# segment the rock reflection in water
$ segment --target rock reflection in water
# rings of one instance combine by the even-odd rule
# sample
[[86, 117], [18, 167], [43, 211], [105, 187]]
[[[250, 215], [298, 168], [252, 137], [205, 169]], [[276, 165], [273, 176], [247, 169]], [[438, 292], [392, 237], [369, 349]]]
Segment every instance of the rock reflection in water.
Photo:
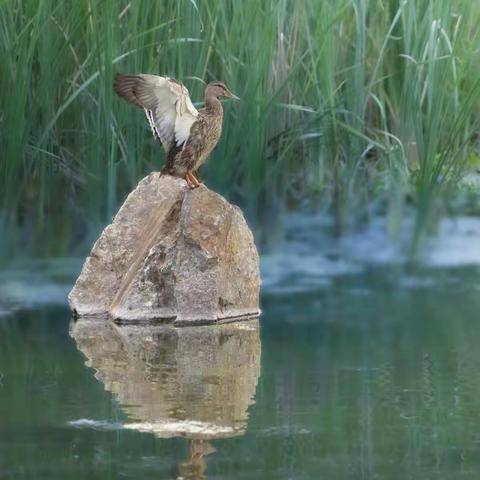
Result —
[[180, 473], [187, 478], [191, 475], [203, 476], [205, 467], [203, 456], [215, 450], [206, 440], [242, 435], [247, 427], [248, 407], [252, 404], [260, 371], [260, 344], [258, 320], [235, 324], [183, 328], [142, 326], [119, 326], [105, 320], [93, 319], [81, 319], [72, 323], [70, 331], [79, 349], [87, 358], [86, 365], [96, 369], [95, 377], [104, 384], [106, 389], [114, 393], [129, 418], [125, 428], [151, 433], [162, 438], [180, 436], [190, 439], [190, 460], [180, 464]]

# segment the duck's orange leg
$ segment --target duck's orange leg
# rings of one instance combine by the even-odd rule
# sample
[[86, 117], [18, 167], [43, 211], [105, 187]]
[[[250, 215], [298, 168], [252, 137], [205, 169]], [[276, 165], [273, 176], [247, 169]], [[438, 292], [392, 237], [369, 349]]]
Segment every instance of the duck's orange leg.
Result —
[[191, 175], [191, 176], [194, 180], [198, 187], [199, 186], [203, 184], [203, 182], [196, 177], [193, 172], [192, 170]]
[[196, 186], [193, 180], [192, 181], [191, 173], [192, 172], [188, 171], [185, 176], [185, 180], [186, 180], [188, 186], [193, 190]]
[[193, 188], [197, 188], [202, 184], [198, 180], [193, 174], [192, 171], [188, 171], [185, 178], [189, 187], [193, 189]]

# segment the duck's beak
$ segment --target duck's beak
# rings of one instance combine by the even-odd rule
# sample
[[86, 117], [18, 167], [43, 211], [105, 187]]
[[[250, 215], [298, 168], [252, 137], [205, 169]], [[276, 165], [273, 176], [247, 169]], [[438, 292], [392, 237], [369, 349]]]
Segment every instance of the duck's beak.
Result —
[[229, 91], [227, 96], [229, 98], [236, 100], [240, 100], [240, 97], [236, 96], [236, 95]]

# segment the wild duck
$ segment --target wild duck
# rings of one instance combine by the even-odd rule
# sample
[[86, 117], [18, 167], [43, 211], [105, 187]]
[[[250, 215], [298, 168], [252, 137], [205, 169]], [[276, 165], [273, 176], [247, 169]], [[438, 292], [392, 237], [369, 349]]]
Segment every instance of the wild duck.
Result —
[[240, 99], [230, 91], [223, 82], [215, 81], [208, 84], [205, 89], [205, 107], [199, 110], [194, 107], [186, 87], [178, 81], [172, 78], [146, 74], [132, 75], [116, 74], [114, 82], [114, 89], [117, 94], [128, 102], [144, 110], [153, 135], [160, 143], [166, 152], [167, 158], [163, 173], [178, 177], [184, 178], [190, 188], [196, 188], [201, 184], [194, 174], [201, 165], [205, 163], [211, 152], [218, 142], [221, 135], [223, 115], [223, 109], [219, 97], [225, 97], [235, 99]]

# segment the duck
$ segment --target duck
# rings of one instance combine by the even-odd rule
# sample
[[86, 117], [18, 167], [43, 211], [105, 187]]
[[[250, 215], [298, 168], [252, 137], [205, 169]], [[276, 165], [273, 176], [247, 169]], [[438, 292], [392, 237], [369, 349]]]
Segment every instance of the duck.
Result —
[[149, 125], [155, 138], [166, 152], [167, 157], [162, 173], [185, 179], [189, 187], [193, 189], [198, 187], [202, 184], [194, 174], [207, 160], [220, 139], [223, 120], [223, 109], [220, 97], [239, 100], [239, 97], [232, 93], [222, 81], [214, 81], [207, 84], [204, 93], [205, 107], [197, 110], [192, 102], [187, 88], [179, 81], [173, 78], [147, 74], [130, 75], [117, 73], [114, 78], [114, 91], [123, 99], [129, 103], [144, 110]]

